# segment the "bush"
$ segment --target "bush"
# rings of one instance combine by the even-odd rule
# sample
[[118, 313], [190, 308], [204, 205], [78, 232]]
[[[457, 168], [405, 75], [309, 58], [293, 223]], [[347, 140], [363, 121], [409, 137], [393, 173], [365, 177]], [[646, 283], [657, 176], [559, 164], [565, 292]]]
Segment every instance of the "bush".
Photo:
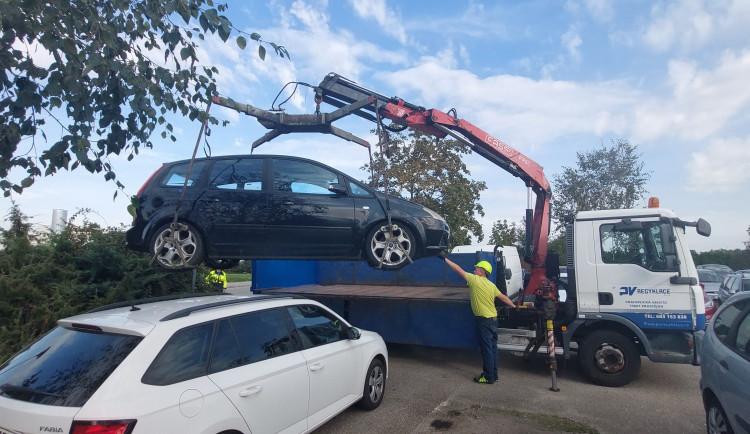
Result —
[[[41, 235], [33, 232], [27, 218], [14, 203], [7, 217], [11, 227], [6, 230], [0, 229], [0, 241], [2, 245], [0, 252], [0, 363], [55, 326], [58, 319], [84, 312], [108, 303], [193, 291], [192, 279], [193, 273], [189, 271], [169, 272], [150, 265], [151, 255], [125, 250], [124, 228], [102, 228], [85, 220], [79, 225], [74, 224], [78, 214], [71, 218], [70, 224], [59, 234]], [[200, 277], [196, 279], [196, 291], [206, 291], [207, 287]], [[209, 270], [199, 269], [196, 276], [205, 276]]]

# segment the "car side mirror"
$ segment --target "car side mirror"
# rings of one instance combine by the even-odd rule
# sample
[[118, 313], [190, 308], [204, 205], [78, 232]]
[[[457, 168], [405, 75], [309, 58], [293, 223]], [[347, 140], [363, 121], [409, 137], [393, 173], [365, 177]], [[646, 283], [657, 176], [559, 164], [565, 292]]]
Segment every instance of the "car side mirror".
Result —
[[346, 333], [347, 339], [353, 340], [357, 340], [361, 338], [361, 333], [357, 328], [351, 327], [349, 328], [348, 328]]
[[332, 183], [328, 185], [328, 190], [336, 194], [341, 195], [346, 195], [347, 193], [346, 187], [340, 184], [336, 183]]

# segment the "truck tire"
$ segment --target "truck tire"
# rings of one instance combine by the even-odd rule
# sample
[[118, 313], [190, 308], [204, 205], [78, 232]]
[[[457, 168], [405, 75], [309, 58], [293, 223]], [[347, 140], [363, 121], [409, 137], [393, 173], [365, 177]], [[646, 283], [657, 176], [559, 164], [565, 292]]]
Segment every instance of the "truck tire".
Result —
[[381, 225], [379, 224], [372, 228], [368, 233], [365, 240], [366, 257], [370, 265], [376, 268], [381, 267], [385, 270], [398, 270], [409, 263], [409, 258], [414, 259], [414, 255], [416, 251], [416, 240], [413, 234], [405, 225], [394, 223], [392, 230], [389, 231], [386, 224]]
[[[155, 263], [160, 267], [169, 270], [180, 270], [192, 268], [200, 264], [204, 260], [205, 251], [203, 239], [197, 229], [189, 223], [178, 223], [180, 226], [175, 235], [171, 237], [172, 231], [170, 223], [166, 223], [160, 227], [155, 231], [150, 243], [150, 251], [155, 257]], [[185, 260], [183, 264], [183, 262], [179, 252], [180, 250]]]
[[605, 330], [601, 330], [593, 332], [583, 340], [579, 353], [580, 364], [585, 375], [596, 384], [609, 387], [621, 387], [633, 381], [639, 374], [641, 363], [640, 353], [634, 342], [630, 339], [618, 332]]
[[358, 407], [368, 410], [372, 410], [378, 407], [382, 401], [385, 389], [385, 384], [386, 378], [384, 366], [382, 361], [378, 359], [373, 359], [367, 371], [362, 398], [358, 403]]

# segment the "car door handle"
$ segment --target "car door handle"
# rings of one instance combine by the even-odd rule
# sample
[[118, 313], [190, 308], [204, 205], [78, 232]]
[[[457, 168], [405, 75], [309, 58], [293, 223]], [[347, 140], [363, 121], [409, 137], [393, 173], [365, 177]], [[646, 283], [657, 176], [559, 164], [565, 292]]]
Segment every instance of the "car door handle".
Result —
[[240, 397], [246, 397], [257, 394], [262, 391], [262, 386], [258, 385], [256, 385], [242, 391], [239, 394]]
[[320, 363], [315, 363], [309, 367], [310, 371], [318, 371], [323, 369], [324, 367], [324, 365]]
[[294, 202], [290, 201], [287, 201], [283, 202], [283, 205], [287, 206], [291, 206], [294, 205]]
[[724, 369], [729, 370], [729, 367], [726, 361], [722, 360], [718, 362]]

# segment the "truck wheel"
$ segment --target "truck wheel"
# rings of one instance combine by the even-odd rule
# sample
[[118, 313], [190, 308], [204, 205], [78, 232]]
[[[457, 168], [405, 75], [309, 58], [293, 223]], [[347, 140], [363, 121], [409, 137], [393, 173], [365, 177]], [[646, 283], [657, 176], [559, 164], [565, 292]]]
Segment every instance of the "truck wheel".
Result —
[[376, 268], [381, 266], [382, 260], [382, 269], [389, 270], [396, 270], [401, 268], [409, 262], [409, 257], [413, 259], [413, 256], [416, 250], [415, 239], [410, 230], [403, 225], [398, 225], [394, 223], [389, 229], [388, 225], [376, 226], [369, 231], [366, 240], [366, 253], [367, 259], [371, 266]]
[[[170, 270], [179, 270], [191, 268], [200, 264], [203, 260], [205, 252], [204, 245], [202, 238], [195, 227], [188, 223], [184, 223], [180, 222], [178, 227], [173, 236], [172, 235], [171, 223], [163, 224], [155, 233], [151, 240], [151, 251], [155, 256], [155, 262], [159, 267]], [[180, 253], [180, 252], [184, 258], [184, 264]]]
[[609, 387], [619, 387], [628, 384], [638, 376], [641, 364], [640, 354], [635, 344], [629, 339], [618, 332], [599, 330], [590, 334], [582, 343], [579, 355], [580, 363], [584, 373], [590, 380], [596, 384]]
[[385, 389], [385, 372], [383, 362], [378, 359], [374, 359], [369, 366], [365, 380], [363, 395], [357, 406], [367, 410], [372, 410], [378, 407], [382, 401]]

